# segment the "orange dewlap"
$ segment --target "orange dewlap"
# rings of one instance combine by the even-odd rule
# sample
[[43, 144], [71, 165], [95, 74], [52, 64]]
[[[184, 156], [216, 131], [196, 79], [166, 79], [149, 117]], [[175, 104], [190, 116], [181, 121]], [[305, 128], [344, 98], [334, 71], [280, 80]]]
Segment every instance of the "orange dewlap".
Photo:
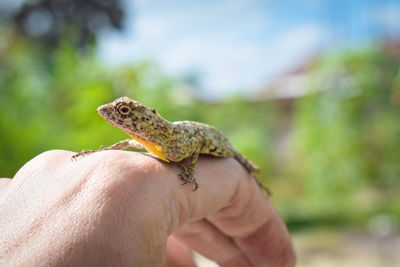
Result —
[[169, 162], [169, 160], [164, 157], [162, 153], [162, 147], [149, 141], [145, 140], [133, 135], [129, 134], [129, 136], [130, 136], [141, 144], [145, 147], [147, 151], [155, 155], [161, 159], [167, 162]]

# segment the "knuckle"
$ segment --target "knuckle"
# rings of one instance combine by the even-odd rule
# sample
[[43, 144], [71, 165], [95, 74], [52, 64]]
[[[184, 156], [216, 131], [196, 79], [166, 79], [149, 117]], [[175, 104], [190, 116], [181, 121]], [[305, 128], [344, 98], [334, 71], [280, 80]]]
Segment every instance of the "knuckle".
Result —
[[65, 151], [61, 150], [49, 150], [40, 154], [34, 158], [35, 160], [50, 161], [61, 156], [65, 156]]
[[18, 171], [14, 177], [30, 176], [36, 173], [40, 172], [44, 170], [48, 170], [50, 166], [54, 166], [61, 158], [65, 158], [66, 156], [66, 151], [58, 150], [50, 150], [42, 153], [38, 155], [32, 159], [22, 166], [20, 170], [18, 170]]

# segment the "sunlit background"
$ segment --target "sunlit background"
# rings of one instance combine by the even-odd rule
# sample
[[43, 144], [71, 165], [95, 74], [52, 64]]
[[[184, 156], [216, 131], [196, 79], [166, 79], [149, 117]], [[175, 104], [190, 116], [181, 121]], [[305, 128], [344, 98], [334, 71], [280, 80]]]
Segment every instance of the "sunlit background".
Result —
[[0, 1], [0, 176], [11, 177], [27, 161], [39, 153], [51, 149], [81, 150], [111, 144], [126, 138], [123, 132], [109, 125], [95, 112], [98, 106], [124, 95], [132, 97], [157, 110], [168, 120], [196, 120], [214, 125], [225, 133], [236, 148], [262, 168], [259, 178], [273, 191], [272, 201], [289, 227], [295, 244], [300, 266], [397, 266], [400, 262], [400, 104], [400, 2], [393, 0], [336, 1], [332, 0], [276, 0], [186, 1], [138, 0], [134, 1], [110, 0], [63, 0], [9, 1]]

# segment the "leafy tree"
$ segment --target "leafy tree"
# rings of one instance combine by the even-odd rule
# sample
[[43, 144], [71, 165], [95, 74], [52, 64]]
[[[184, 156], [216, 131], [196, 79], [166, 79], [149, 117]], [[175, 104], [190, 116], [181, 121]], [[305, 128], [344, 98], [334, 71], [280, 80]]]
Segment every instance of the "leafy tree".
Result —
[[10, 25], [15, 25], [17, 30], [25, 36], [32, 40], [43, 41], [48, 46], [52, 48], [56, 47], [60, 40], [68, 36], [70, 42], [83, 48], [91, 41], [100, 30], [105, 28], [122, 29], [124, 13], [122, 6], [122, 1], [118, 0], [40, 0], [38, 1], [27, 1], [19, 8], [14, 9], [6, 8], [0, 14], [0, 18], [2, 22]]

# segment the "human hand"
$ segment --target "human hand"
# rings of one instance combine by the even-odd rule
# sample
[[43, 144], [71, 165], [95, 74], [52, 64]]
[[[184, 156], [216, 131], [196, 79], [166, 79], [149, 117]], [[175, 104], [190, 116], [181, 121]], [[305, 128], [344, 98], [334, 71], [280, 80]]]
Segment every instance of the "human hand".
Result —
[[179, 171], [173, 164], [167, 164], [146, 154], [122, 151], [102, 151], [76, 161], [71, 161], [72, 151], [50, 151], [41, 154], [24, 165], [12, 179], [0, 179], [0, 265], [19, 266], [55, 265], [60, 266], [141, 266], [147, 265], [196, 266], [187, 248], [195, 250], [223, 266], [294, 266], [295, 257], [288, 233], [279, 216], [255, 182], [244, 169], [232, 158], [201, 157], [196, 167], [196, 177], [199, 183], [199, 189], [193, 192], [191, 185], [180, 186]]

